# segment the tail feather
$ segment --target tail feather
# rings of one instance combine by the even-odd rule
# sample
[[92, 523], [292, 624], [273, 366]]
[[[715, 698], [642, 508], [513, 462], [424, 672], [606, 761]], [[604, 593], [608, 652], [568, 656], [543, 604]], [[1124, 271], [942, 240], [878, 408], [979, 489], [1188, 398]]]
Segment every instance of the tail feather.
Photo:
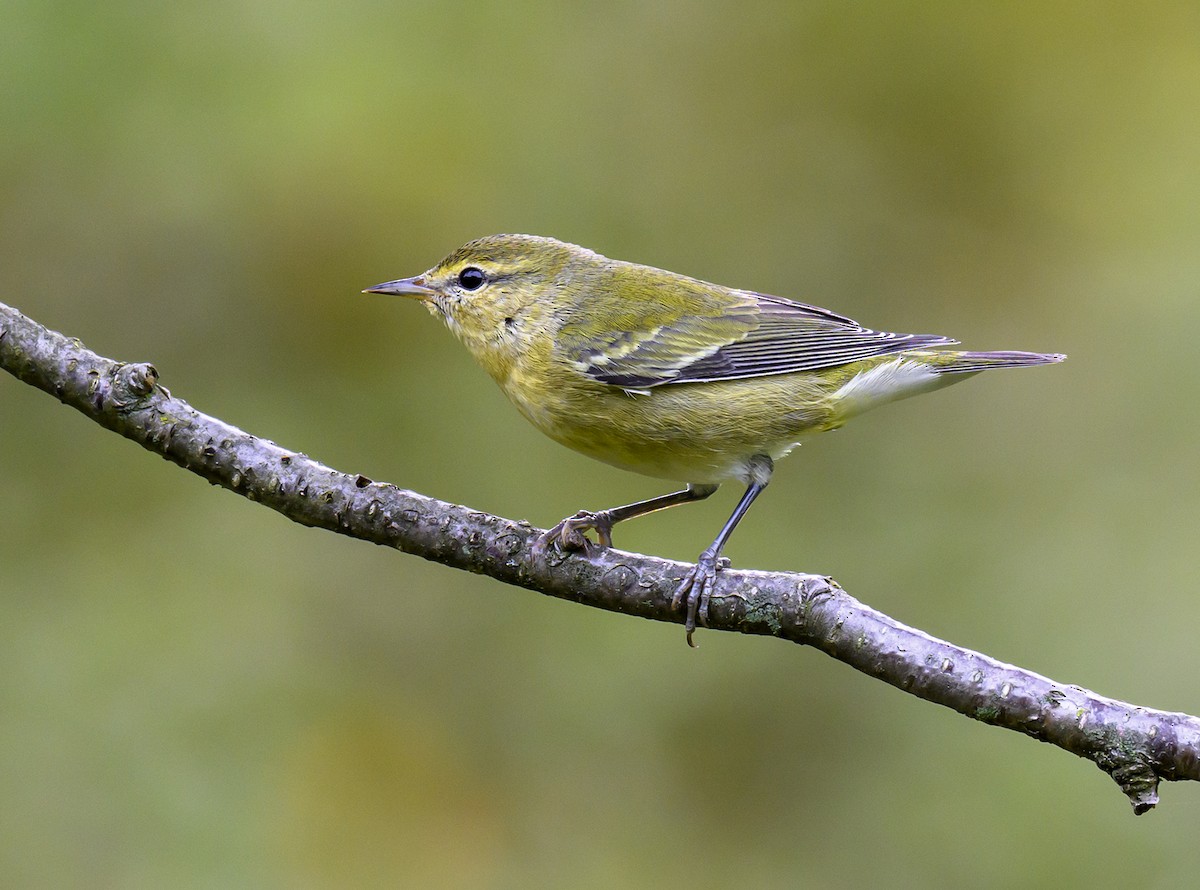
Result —
[[1046, 354], [1017, 351], [971, 352], [963, 351], [949, 352], [929, 353], [930, 364], [937, 373], [972, 373], [991, 369], [1021, 367], [1062, 362], [1067, 356], [1063, 354]]
[[1044, 354], [1014, 351], [978, 352], [957, 351], [907, 350], [898, 355], [880, 357], [864, 370], [858, 370], [831, 395], [838, 423], [873, 406], [942, 388], [962, 380], [965, 376], [994, 368], [1020, 367], [1061, 362], [1067, 356], [1060, 354]]

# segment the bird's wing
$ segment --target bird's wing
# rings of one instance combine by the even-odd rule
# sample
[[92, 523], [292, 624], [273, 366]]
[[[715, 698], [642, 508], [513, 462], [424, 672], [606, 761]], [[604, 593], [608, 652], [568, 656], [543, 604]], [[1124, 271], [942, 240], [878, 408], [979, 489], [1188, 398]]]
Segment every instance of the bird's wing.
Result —
[[634, 307], [627, 304], [621, 316], [582, 337], [583, 324], [565, 324], [559, 333], [559, 346], [577, 369], [599, 381], [624, 388], [643, 389], [668, 384], [729, 380], [816, 370], [915, 348], [945, 345], [958, 342], [938, 335], [913, 335], [872, 331], [845, 317], [818, 307], [751, 291], [734, 291], [729, 297], [705, 303], [704, 311], [684, 313], [660, 302], [640, 300]]

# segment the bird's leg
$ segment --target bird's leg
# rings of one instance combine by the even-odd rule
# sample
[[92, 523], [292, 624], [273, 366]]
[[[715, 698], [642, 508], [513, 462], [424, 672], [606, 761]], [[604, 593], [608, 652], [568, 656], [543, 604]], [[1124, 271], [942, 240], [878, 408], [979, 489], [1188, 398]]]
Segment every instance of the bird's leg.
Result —
[[687, 610], [685, 624], [688, 646], [696, 647], [692, 638], [696, 627], [697, 615], [702, 626], [707, 626], [708, 607], [712, 592], [715, 586], [717, 573], [729, 563], [721, 557], [722, 550], [736, 527], [756, 498], [767, 486], [773, 470], [773, 463], [768, 455], [757, 455], [751, 459], [749, 468], [750, 482], [744, 494], [728, 520], [712, 544], [701, 553], [696, 564], [683, 578], [672, 597], [672, 608], [678, 608], [686, 595]]
[[714, 484], [689, 484], [685, 489], [642, 501], [599, 511], [582, 510], [573, 516], [563, 520], [542, 535], [534, 545], [535, 555], [542, 556], [553, 543], [566, 551], [587, 549], [590, 544], [584, 532], [592, 529], [596, 532], [601, 546], [612, 547], [612, 528], [616, 523], [681, 504], [704, 499], [712, 495], [719, 487]]

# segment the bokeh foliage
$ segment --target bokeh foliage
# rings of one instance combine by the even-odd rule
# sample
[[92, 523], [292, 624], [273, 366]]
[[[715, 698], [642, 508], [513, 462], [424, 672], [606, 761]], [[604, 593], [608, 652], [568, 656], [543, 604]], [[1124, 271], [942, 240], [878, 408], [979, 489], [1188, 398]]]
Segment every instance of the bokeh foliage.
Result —
[[[664, 490], [564, 451], [526, 426], [450, 336], [415, 306], [357, 294], [364, 285], [421, 271], [465, 239], [500, 230], [555, 235], [615, 256], [826, 305], [879, 328], [950, 334], [971, 346], [1069, 352], [1065, 366], [991, 375], [863, 418], [790, 457], [729, 548], [737, 565], [829, 572], [862, 599], [914, 625], [1069, 682], [1152, 706], [1197, 712], [1193, 541], [1199, 521], [1195, 341], [1200, 332], [1200, 10], [1195, 3], [619, 3], [78, 3], [0, 5], [0, 299], [116, 358], [154, 361], [168, 386], [199, 408], [339, 467], [538, 524]], [[10, 886], [836, 886], [1183, 885], [1196, 873], [1200, 788], [1167, 786], [1161, 810], [1136, 820], [1109, 780], [1069, 756], [917, 702], [807, 650], [708, 632], [691, 653], [677, 628], [584, 610], [289, 523], [164, 464], [9, 379], [0, 383], [0, 872]], [[619, 546], [690, 559], [708, 542], [734, 502], [729, 494], [621, 529]]]

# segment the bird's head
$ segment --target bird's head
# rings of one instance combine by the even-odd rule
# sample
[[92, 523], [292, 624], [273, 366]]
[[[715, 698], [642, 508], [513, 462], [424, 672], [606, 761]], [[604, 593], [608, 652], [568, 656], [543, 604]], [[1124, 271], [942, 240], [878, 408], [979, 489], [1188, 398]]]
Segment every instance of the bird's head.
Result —
[[587, 270], [605, 262], [604, 258], [586, 248], [541, 236], [504, 234], [488, 236], [467, 243], [421, 275], [390, 281], [365, 289], [364, 293], [399, 295], [417, 299], [448, 325], [482, 364], [494, 373], [497, 362], [507, 365], [549, 328], [566, 291], [587, 279]]

